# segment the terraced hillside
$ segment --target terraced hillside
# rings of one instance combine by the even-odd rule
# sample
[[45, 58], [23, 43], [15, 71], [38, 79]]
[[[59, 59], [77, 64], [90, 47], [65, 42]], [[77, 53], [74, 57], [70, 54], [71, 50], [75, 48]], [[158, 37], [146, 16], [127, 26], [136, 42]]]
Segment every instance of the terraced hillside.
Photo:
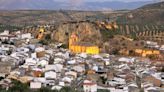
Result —
[[119, 25], [119, 29], [118, 30], [119, 34], [122, 34], [128, 36], [130, 35], [131, 38], [136, 39], [147, 40], [151, 40], [160, 42], [164, 42], [164, 25], [136, 25], [129, 24], [125, 25]]
[[122, 22], [130, 24], [154, 24], [159, 25], [164, 24], [164, 2], [158, 2], [160, 3], [151, 4], [144, 6], [140, 8], [134, 10], [128, 13], [124, 16], [123, 15], [120, 19], [120, 22]]
[[152, 4], [144, 6], [138, 9], [132, 11], [128, 13], [123, 16], [122, 16], [117, 19], [117, 23], [119, 23], [119, 30], [117, 31], [121, 31], [118, 33], [128, 36], [132, 36], [130, 37], [144, 40], [151, 40], [160, 42], [164, 43], [164, 2], [159, 2], [161, 3]]

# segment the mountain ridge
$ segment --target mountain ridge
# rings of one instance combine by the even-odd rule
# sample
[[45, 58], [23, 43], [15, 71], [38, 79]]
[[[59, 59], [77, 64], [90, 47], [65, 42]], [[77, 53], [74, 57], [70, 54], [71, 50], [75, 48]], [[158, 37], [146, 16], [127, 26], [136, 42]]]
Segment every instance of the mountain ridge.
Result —
[[97, 1], [93, 2], [84, 2], [79, 4], [68, 2], [61, 2], [53, 0], [10, 0], [10, 2], [8, 1], [3, 0], [3, 2], [0, 2], [0, 10], [34, 10], [32, 9], [37, 10], [57, 10], [61, 9], [76, 10], [109, 10], [113, 9], [111, 10], [128, 9], [135, 9], [147, 4], [154, 3], [151, 1], [146, 1], [130, 2], [113, 1], [95, 2]]

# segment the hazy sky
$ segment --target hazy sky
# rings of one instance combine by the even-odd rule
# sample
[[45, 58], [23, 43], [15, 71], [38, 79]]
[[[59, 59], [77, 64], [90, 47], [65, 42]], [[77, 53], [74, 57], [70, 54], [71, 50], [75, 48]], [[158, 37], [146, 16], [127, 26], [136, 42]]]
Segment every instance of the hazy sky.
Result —
[[[135, 8], [134, 7], [137, 8], [146, 4], [150, 2], [144, 2], [147, 1], [160, 1], [158, 0], [0, 0], [0, 9], [19, 9], [17, 8], [22, 9], [35, 9], [39, 8], [40, 9], [44, 9], [45, 7], [49, 9], [51, 9], [51, 7], [58, 8], [69, 7], [73, 6], [73, 8], [78, 8], [83, 6], [83, 8], [87, 8], [89, 9], [94, 7], [98, 8], [102, 8], [101, 7], [105, 9], [107, 8], [111, 8], [112, 7], [114, 10], [117, 6], [119, 10], [120, 7], [126, 8], [129, 7]], [[126, 3], [121, 3], [125, 5], [115, 6], [117, 5], [113, 6], [108, 6], [105, 2], [105, 4], [103, 3], [99, 5], [95, 5], [96, 3], [91, 4], [93, 5], [87, 5], [91, 3], [84, 3], [87, 2], [98, 2], [97, 4], [99, 4], [99, 2], [104, 2], [105, 1], [115, 1], [130, 2], [143, 1], [143, 5], [142, 2], [134, 3], [133, 7], [131, 6], [129, 6], [128, 7], [128, 2], [126, 6]], [[60, 5], [53, 6], [53, 4], [55, 5], [56, 3]], [[62, 3], [57, 3], [57, 2], [61, 2]], [[135, 5], [135, 4], [139, 4], [140, 5]], [[105, 5], [103, 6], [102, 4], [103, 4]], [[85, 6], [86, 4], [87, 6], [87, 7]], [[120, 4], [119, 2], [118, 4]]]
[[119, 1], [128, 2], [141, 1], [153, 1], [151, 0], [83, 0], [86, 1]]
[[[158, 0], [53, 0], [56, 1], [83, 1], [87, 2], [94, 1], [100, 2], [107, 1], [118, 1], [129, 2], [142, 1], [160, 1]], [[1, 1], [2, 0], [0, 0], [0, 1]]]
[[[74, 1], [100, 1], [98, 2], [107, 1], [118, 1], [129, 2], [142, 1], [161, 1], [159, 0], [71, 0]], [[69, 0], [64, 0], [67, 1]], [[55, 0], [57, 1], [59, 0]], [[62, 1], [63, 0], [61, 0], [61, 1]]]

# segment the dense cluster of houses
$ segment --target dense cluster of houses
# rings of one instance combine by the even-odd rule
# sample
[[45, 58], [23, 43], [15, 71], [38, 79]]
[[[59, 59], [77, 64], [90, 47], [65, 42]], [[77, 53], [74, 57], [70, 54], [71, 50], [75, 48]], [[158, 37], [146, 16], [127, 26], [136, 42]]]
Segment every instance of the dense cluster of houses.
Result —
[[164, 52], [164, 45], [160, 45], [156, 42], [152, 41], [146, 41], [146, 47], [159, 50], [159, 51]]
[[75, 54], [72, 53], [67, 49], [60, 48], [60, 44], [54, 44], [44, 45], [40, 44], [34, 39], [30, 33], [22, 34], [18, 32], [16, 36], [10, 36], [9, 38], [9, 33], [5, 32], [1, 37], [7, 37], [2, 40], [13, 42], [13, 44], [7, 43], [3, 43], [1, 38], [0, 51], [0, 77], [5, 78], [0, 81], [0, 86], [6, 88], [10, 87], [11, 81], [12, 79], [17, 80], [23, 83], [29, 83], [29, 87], [32, 89], [38, 89], [42, 87], [49, 87], [53, 90], [55, 89], [59, 90], [65, 86], [72, 86], [70, 87], [75, 88], [81, 92], [96, 92], [100, 89], [110, 90], [110, 92], [140, 92], [142, 89], [145, 92], [164, 92], [164, 72], [161, 71], [164, 64], [161, 62], [157, 62], [155, 63], [146, 58], [136, 57], [123, 57], [111, 55], [104, 53], [99, 54], [95, 55], [90, 55], [85, 53]]

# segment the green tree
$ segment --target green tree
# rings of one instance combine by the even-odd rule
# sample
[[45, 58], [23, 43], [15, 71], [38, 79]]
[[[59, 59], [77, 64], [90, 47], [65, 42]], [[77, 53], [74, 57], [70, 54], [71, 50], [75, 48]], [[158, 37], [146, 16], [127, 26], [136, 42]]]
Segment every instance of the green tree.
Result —
[[64, 48], [66, 48], [64, 49], [68, 48], [68, 45], [64, 44], [63, 44], [59, 47]]
[[48, 45], [48, 41], [46, 40], [40, 40], [39, 43], [43, 45]]
[[101, 77], [100, 78], [102, 83], [105, 84], [107, 80], [107, 78]]
[[30, 90], [28, 85], [26, 84], [22, 84], [21, 82], [14, 80], [12, 82], [13, 86], [9, 88], [10, 89], [6, 92], [29, 92], [29, 90]]
[[52, 90], [51, 89], [46, 87], [42, 87], [41, 90], [40, 88], [38, 92], [52, 92]]
[[46, 40], [51, 40], [51, 34], [47, 34], [45, 37]]
[[157, 56], [155, 55], [149, 55], [149, 57], [148, 55], [149, 59], [153, 60], [157, 59]]
[[52, 90], [52, 92], [60, 92], [57, 90]]
[[7, 92], [7, 90], [1, 87], [0, 88], [0, 92]]
[[97, 92], [110, 92], [110, 90], [104, 89], [98, 89]]
[[59, 91], [62, 92], [77, 92], [74, 88], [68, 87], [64, 87]]
[[135, 51], [133, 50], [129, 50], [129, 55], [135, 56], [133, 55], [135, 55]]
[[111, 54], [115, 55], [119, 55], [119, 49], [116, 49], [112, 50]]
[[164, 68], [163, 66], [161, 72], [164, 72]]

